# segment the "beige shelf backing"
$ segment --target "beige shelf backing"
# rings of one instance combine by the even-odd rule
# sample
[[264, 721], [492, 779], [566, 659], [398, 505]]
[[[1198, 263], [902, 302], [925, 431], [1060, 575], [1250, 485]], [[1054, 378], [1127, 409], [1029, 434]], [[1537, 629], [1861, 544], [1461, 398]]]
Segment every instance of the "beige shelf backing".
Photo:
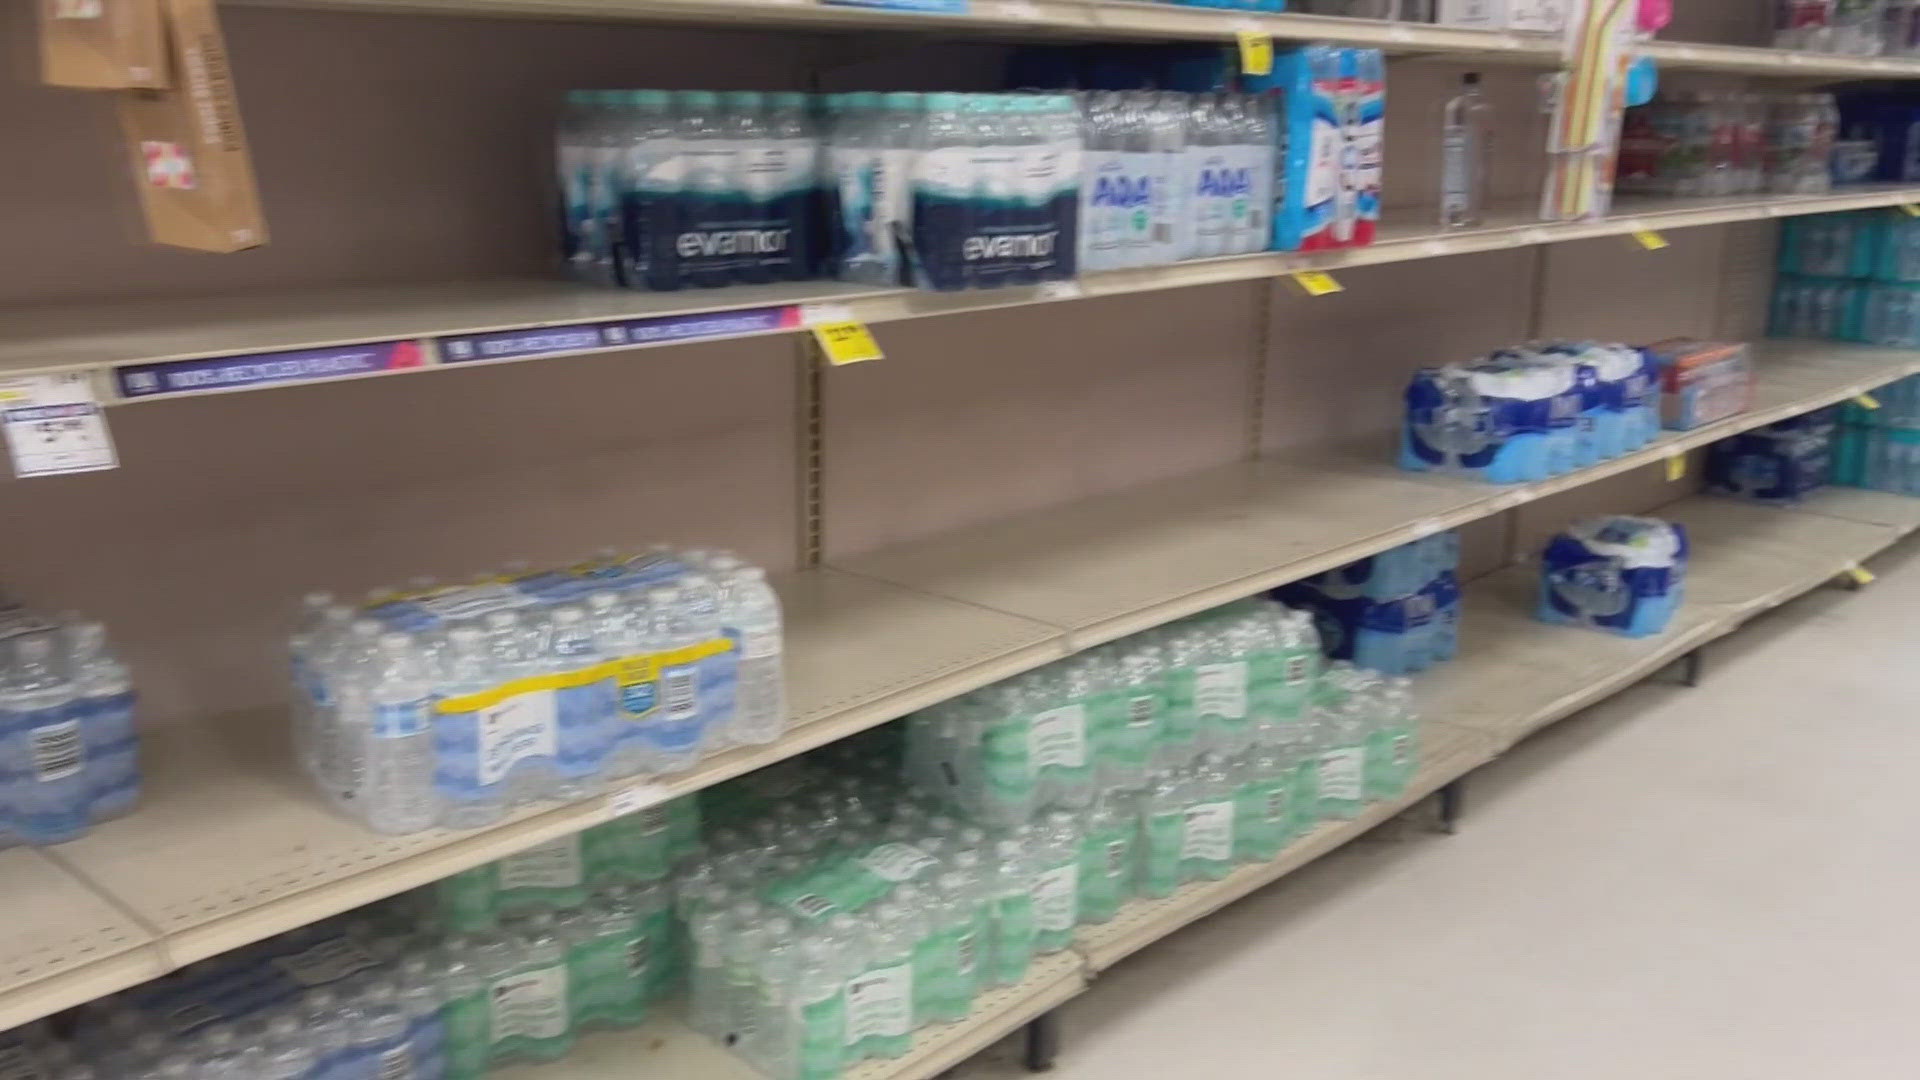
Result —
[[[1823, 196], [1754, 196], [1707, 199], [1620, 199], [1614, 215], [1594, 222], [1540, 223], [1520, 208], [1496, 214], [1485, 228], [1441, 233], [1418, 211], [1389, 209], [1381, 240], [1368, 247], [1321, 253], [1262, 253], [1084, 275], [1079, 281], [1054, 286], [952, 293], [862, 288], [829, 281], [662, 293], [590, 288], [552, 281], [493, 280], [365, 289], [322, 289], [226, 298], [40, 308], [8, 313], [0, 323], [0, 375], [81, 371], [107, 376], [116, 366], [246, 356], [376, 342], [424, 340], [429, 359], [439, 356], [435, 338], [465, 334], [585, 326], [604, 322], [822, 304], [844, 307], [852, 317], [876, 323], [1038, 303], [1267, 278], [1302, 269], [1337, 269], [1615, 235], [1920, 201], [1920, 186], [1876, 185]], [[1216, 13], [1166, 4], [1140, 4], [1156, 17], [1213, 18]], [[368, 378], [469, 366], [429, 364], [345, 377]], [[566, 348], [494, 363], [563, 357], [616, 348]], [[192, 391], [213, 393], [301, 384], [291, 381]], [[791, 332], [784, 327], [741, 330], [742, 334]]]
[[0, 1025], [0, 1031], [154, 977], [165, 970], [159, 953], [153, 948], [154, 935], [38, 850], [18, 848], [0, 853], [0, 907], [7, 915], [0, 923]]
[[[58, 850], [58, 857], [161, 932], [168, 962], [177, 966], [400, 892], [605, 820], [609, 799], [525, 811], [488, 830], [381, 837], [330, 810], [296, 771], [285, 743], [285, 718], [275, 710], [219, 717], [203, 728], [163, 732], [151, 740], [147, 797], [139, 812]], [[718, 755], [687, 774], [639, 787], [648, 803], [697, 789], [888, 720], [922, 705], [1033, 667], [1061, 654], [1057, 632], [1023, 620], [848, 575], [812, 571], [780, 583], [792, 637], [789, 665], [794, 729], [779, 744]]]
[[[950, 1069], [1022, 1025], [1083, 991], [1086, 985], [1079, 956], [1069, 950], [1036, 960], [1021, 983], [981, 994], [966, 1020], [923, 1028], [915, 1034], [910, 1052], [898, 1059], [869, 1061], [846, 1071], [844, 1080], [924, 1080]], [[660, 1077], [664, 1080], [763, 1080], [762, 1076], [735, 1055], [688, 1028], [677, 1016], [660, 1016], [631, 1031], [606, 1033], [584, 1037], [571, 1055], [551, 1064], [522, 1066], [499, 1072], [499, 1080], [600, 1080], [628, 1076]]]
[[1241, 866], [1220, 880], [1191, 883], [1163, 900], [1141, 899], [1126, 904], [1111, 921], [1079, 928], [1075, 946], [1086, 958], [1090, 974], [1095, 975], [1141, 948], [1245, 896], [1354, 839], [1427, 797], [1439, 788], [1492, 759], [1493, 745], [1478, 732], [1450, 724], [1430, 721], [1423, 725], [1421, 736], [1421, 768], [1401, 798], [1372, 805], [1352, 821], [1327, 822], [1295, 842], [1271, 862]]
[[1873, 386], [1920, 370], [1920, 353], [1809, 342], [1764, 342], [1755, 347], [1761, 382], [1754, 411], [1691, 431], [1667, 433], [1647, 448], [1578, 472], [1532, 484], [1500, 487], [1467, 480], [1406, 473], [1391, 466], [1389, 440], [1382, 439], [1339, 455], [1236, 465], [965, 529], [834, 562], [840, 568], [1065, 628], [1075, 649], [1144, 629], [1404, 543], [1411, 539], [1638, 467], [1750, 428], [1851, 397]]

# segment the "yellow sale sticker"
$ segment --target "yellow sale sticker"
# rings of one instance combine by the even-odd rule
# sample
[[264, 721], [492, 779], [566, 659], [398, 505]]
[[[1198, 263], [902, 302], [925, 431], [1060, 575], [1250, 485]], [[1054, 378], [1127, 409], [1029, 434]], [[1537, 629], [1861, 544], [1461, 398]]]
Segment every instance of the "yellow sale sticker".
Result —
[[811, 329], [816, 341], [831, 365], [838, 366], [882, 359], [884, 355], [867, 326], [856, 320], [816, 324]]
[[1909, 216], [1920, 217], [1920, 204], [1912, 203], [1900, 204], [1900, 210]]
[[1871, 393], [1862, 393], [1854, 397], [1852, 400], [1863, 408], [1871, 410], [1881, 408], [1880, 402]]
[[1646, 250], [1652, 251], [1661, 249], [1669, 246], [1669, 242], [1659, 232], [1652, 230], [1640, 230], [1633, 233], [1634, 240]]
[[1308, 295], [1317, 297], [1343, 291], [1344, 287], [1328, 272], [1307, 270], [1292, 272], [1291, 277]]
[[1863, 567], [1855, 565], [1850, 567], [1845, 571], [1846, 575], [1857, 584], [1862, 585], [1868, 584], [1875, 580], [1875, 575]]
[[1687, 459], [1683, 453], [1677, 453], [1666, 457], [1665, 462], [1665, 471], [1667, 482], [1673, 482], [1682, 479], [1686, 473]]
[[1273, 67], [1273, 42], [1270, 36], [1256, 31], [1242, 30], [1237, 33], [1241, 70], [1244, 75], [1270, 75]]

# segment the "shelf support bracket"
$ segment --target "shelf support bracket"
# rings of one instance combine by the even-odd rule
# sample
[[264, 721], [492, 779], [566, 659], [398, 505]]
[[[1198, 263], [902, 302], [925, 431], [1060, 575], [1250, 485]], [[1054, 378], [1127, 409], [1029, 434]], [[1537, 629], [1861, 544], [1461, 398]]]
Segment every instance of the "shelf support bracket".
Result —
[[1024, 1065], [1029, 1072], [1045, 1072], [1053, 1069], [1059, 1049], [1060, 1039], [1058, 1009], [1053, 1009], [1043, 1013], [1028, 1023], [1024, 1029]]
[[796, 394], [797, 480], [798, 566], [803, 569], [817, 567], [822, 559], [823, 470], [822, 367], [812, 336], [803, 332], [791, 335], [795, 345], [797, 380]]
[[1448, 835], [1456, 834], [1459, 819], [1464, 808], [1466, 778], [1462, 776], [1440, 787], [1437, 792], [1440, 831]]

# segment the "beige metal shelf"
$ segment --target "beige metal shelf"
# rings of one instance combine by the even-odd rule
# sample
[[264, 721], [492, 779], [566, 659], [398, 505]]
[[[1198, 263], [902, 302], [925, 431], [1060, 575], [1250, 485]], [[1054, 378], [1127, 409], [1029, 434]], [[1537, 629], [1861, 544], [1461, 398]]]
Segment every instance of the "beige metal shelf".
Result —
[[166, 969], [153, 945], [154, 935], [41, 852], [23, 847], [0, 852], [0, 897], [4, 897], [6, 917], [0, 924], [0, 1031], [159, 975]]
[[[1542, 223], [1521, 209], [1497, 213], [1484, 228], [1442, 232], [1419, 211], [1389, 211], [1380, 241], [1368, 247], [1316, 253], [1261, 253], [1083, 275], [1078, 281], [1039, 287], [945, 293], [815, 282], [662, 293], [592, 288], [554, 281], [497, 280], [40, 309], [8, 313], [0, 323], [0, 375], [81, 371], [95, 373], [108, 399], [141, 400], [420, 372], [483, 363], [518, 362], [697, 340], [794, 332], [812, 318], [854, 318], [877, 323], [1033, 304], [1269, 278], [1304, 269], [1331, 270], [1658, 230], [1920, 202], [1920, 186], [1872, 185], [1829, 195], [1620, 200], [1613, 215], [1595, 221]], [[217, 373], [155, 374], [165, 365], [221, 368]], [[1202, 10], [1146, 3], [1176, 13]], [[496, 336], [485, 348], [473, 338]], [[142, 389], [139, 379], [164, 389]]]
[[[926, 1080], [956, 1066], [994, 1042], [1083, 991], [1086, 983], [1079, 955], [1068, 951], [1036, 959], [1020, 984], [982, 992], [966, 1020], [926, 1027], [916, 1032], [910, 1051], [898, 1059], [869, 1061], [846, 1071], [844, 1080]], [[735, 1055], [690, 1029], [676, 1016], [660, 1016], [631, 1031], [606, 1033], [584, 1037], [569, 1056], [551, 1064], [516, 1067], [497, 1074], [501, 1080], [603, 1080], [625, 1076], [659, 1077], [663, 1080], [763, 1080], [762, 1076]]]
[[794, 729], [773, 747], [739, 749], [710, 758], [690, 772], [576, 804], [528, 809], [487, 830], [381, 837], [328, 809], [299, 774], [285, 743], [285, 720], [276, 710], [218, 717], [203, 728], [161, 732], [149, 741], [147, 793], [140, 812], [57, 849], [54, 856], [159, 932], [168, 967], [181, 965], [429, 882], [596, 824], [620, 807], [628, 811], [709, 785], [897, 717], [919, 707], [1044, 663], [1062, 654], [1063, 646], [1053, 628], [848, 575], [816, 570], [780, 583], [792, 637], [788, 664]]
[[1852, 397], [1872, 387], [1920, 370], [1920, 353], [1805, 342], [1765, 342], [1756, 346], [1760, 384], [1754, 411], [1691, 431], [1666, 433], [1651, 446], [1593, 467], [1537, 483], [1504, 487], [1399, 471], [1391, 466], [1385, 440], [1335, 456], [1241, 464], [982, 525], [834, 563], [843, 569], [1065, 628], [1074, 650], [1097, 644], [1385, 550], [1409, 540], [1645, 465], [1757, 426]]
[[1532, 617], [1538, 585], [1538, 569], [1526, 565], [1502, 571], [1469, 585], [1464, 598], [1461, 657], [1420, 677], [1417, 690], [1428, 713], [1485, 733], [1502, 750], [1542, 727], [1570, 715], [1655, 672], [1703, 644], [1735, 630], [1751, 616], [1816, 587], [1883, 549], [1920, 524], [1920, 499], [1847, 489], [1819, 493], [1797, 508], [1782, 509], [1711, 496], [1687, 497], [1655, 513], [1688, 526], [1691, 548], [1685, 602], [1664, 634], [1633, 640], [1571, 627], [1543, 625]]
[[1637, 53], [1655, 58], [1663, 68], [1682, 70], [1703, 70], [1796, 79], [1825, 80], [1864, 79], [1920, 79], [1920, 58], [1852, 56], [1769, 48], [1676, 41], [1651, 41], [1635, 47]]
[[[1920, 354], [1815, 343], [1771, 343], [1761, 348], [1761, 408], [1571, 476], [1510, 488], [1400, 472], [1386, 464], [1385, 448], [1246, 465], [1068, 506], [847, 561], [844, 567], [807, 571], [784, 582], [794, 729], [776, 745], [722, 753], [686, 774], [572, 805], [527, 810], [486, 831], [379, 837], [327, 809], [297, 773], [283, 744], [283, 721], [271, 711], [226, 716], [151, 739], [148, 798], [139, 813], [44, 854], [8, 854], [45, 875], [7, 875], [6, 903], [26, 916], [17, 964], [0, 967], [0, 1004], [24, 1019], [585, 828], [614, 812], [699, 789], [1116, 636], [1160, 623], [1757, 425], [1831, 402], [1920, 368]], [[1920, 520], [1897, 496], [1834, 491], [1794, 513], [1711, 503], [1697, 525], [1704, 556], [1693, 587], [1705, 635], [1770, 597], [1750, 590], [1748, 580], [1811, 550], [1859, 558]], [[1487, 732], [1505, 729], [1472, 711], [1475, 700], [1511, 700], [1495, 672], [1481, 674], [1460, 714]], [[114, 900], [110, 907], [72, 881], [66, 884], [92, 907], [37, 894], [60, 884], [54, 863]], [[1720, 596], [1714, 567], [1735, 558], [1751, 563]], [[1777, 596], [1838, 570], [1836, 562], [1781, 581]], [[1661, 647], [1675, 647], [1695, 625], [1691, 608]], [[108, 915], [102, 934], [59, 932], [73, 918], [88, 928]], [[1529, 622], [1509, 630], [1523, 644], [1548, 631]], [[1473, 664], [1462, 661], [1440, 676], [1467, 682]], [[1467, 640], [1501, 635], [1470, 626]]]

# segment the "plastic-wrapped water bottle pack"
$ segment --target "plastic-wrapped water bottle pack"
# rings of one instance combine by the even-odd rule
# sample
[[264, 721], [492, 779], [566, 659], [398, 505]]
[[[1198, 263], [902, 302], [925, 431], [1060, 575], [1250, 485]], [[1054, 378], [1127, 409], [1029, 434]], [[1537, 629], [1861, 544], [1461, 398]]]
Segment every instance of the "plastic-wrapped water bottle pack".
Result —
[[53, 622], [0, 599], [0, 848], [19, 843], [46, 845], [77, 839], [98, 823], [130, 813], [139, 798], [140, 777], [135, 695], [127, 668], [115, 657], [102, 624], [70, 615]]
[[1274, 590], [1273, 597], [1311, 612], [1326, 655], [1390, 675], [1410, 675], [1457, 654], [1461, 591], [1458, 580], [1459, 536], [1450, 529]]
[[1405, 394], [1406, 408], [1398, 459], [1403, 469], [1460, 474], [1500, 484], [1541, 480], [1626, 454], [1652, 441], [1662, 426], [1657, 366], [1648, 355], [1632, 346], [1589, 342], [1545, 342], [1497, 352], [1476, 361], [1418, 370]]
[[1900, 347], [1920, 347], [1920, 220], [1891, 210], [1819, 215], [1783, 220], [1779, 260], [1769, 327], [1772, 336], [1845, 340]]
[[1843, 406], [1834, 446], [1834, 480], [1839, 484], [1920, 497], [1920, 376], [1912, 376], [1878, 388], [1870, 395], [1879, 407], [1870, 409], [1856, 401]]
[[1826, 486], [1834, 471], [1834, 446], [1839, 408], [1818, 410], [1718, 441], [1710, 447], [1704, 475], [1708, 491], [1774, 505], [1792, 505]]
[[68, 1040], [55, 1039], [44, 1025], [15, 1033], [12, 1045], [0, 1047], [33, 1076], [80, 1080], [471, 1080], [498, 1066], [562, 1057], [580, 1032], [638, 1025], [680, 980], [681, 960], [665, 873], [692, 848], [698, 828], [693, 801], [683, 800], [618, 820], [380, 904], [235, 950], [85, 1006], [71, 1017]]
[[1664, 631], [1682, 600], [1689, 549], [1685, 527], [1653, 518], [1620, 515], [1577, 522], [1552, 538], [1543, 553], [1537, 616], [1544, 622], [1578, 625], [1629, 637], [1649, 636]]
[[471, 585], [382, 593], [358, 610], [314, 594], [291, 641], [297, 740], [305, 766], [331, 800], [382, 833], [405, 834], [433, 827], [480, 828], [529, 800], [585, 798], [607, 781], [682, 771], [718, 748], [775, 741], [786, 727], [781, 607], [762, 570], [725, 553], [657, 548], [629, 558], [606, 553], [570, 569], [539, 572], [518, 568]]

